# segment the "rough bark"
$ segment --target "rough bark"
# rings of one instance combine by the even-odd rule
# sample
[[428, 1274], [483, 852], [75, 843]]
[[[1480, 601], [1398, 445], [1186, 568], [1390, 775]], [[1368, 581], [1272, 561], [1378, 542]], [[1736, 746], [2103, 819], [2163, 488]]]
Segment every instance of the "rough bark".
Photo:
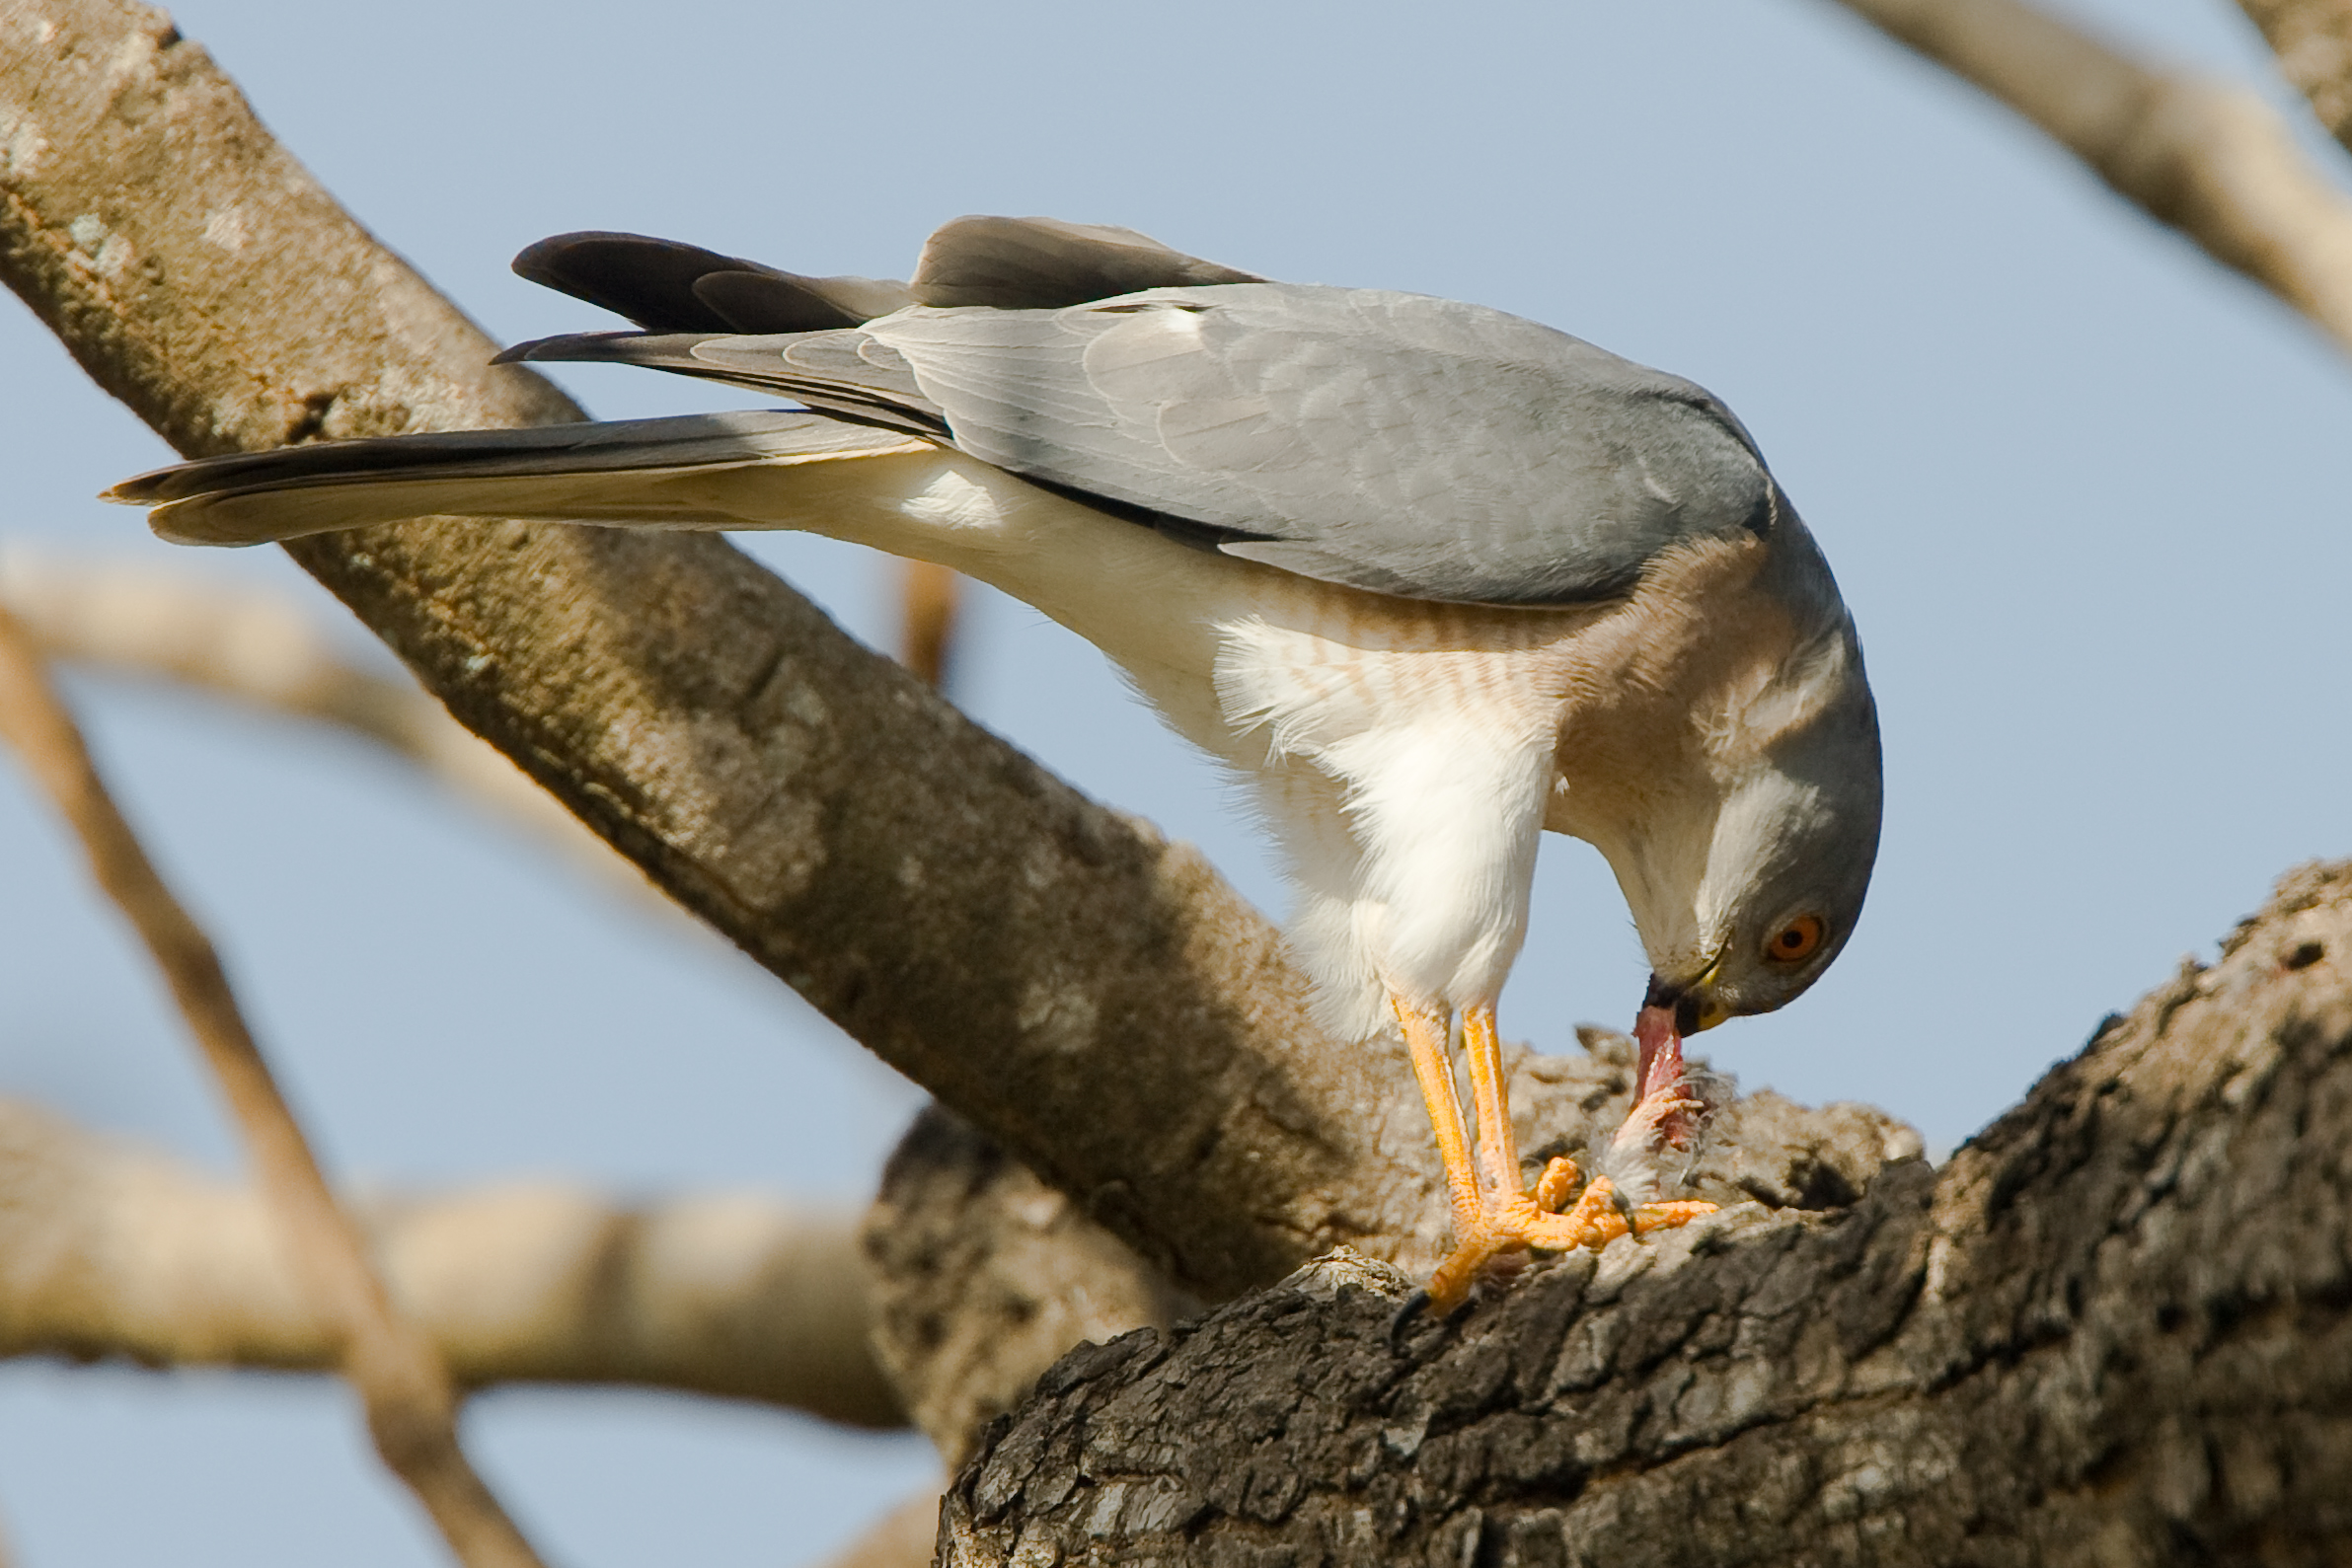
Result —
[[1331, 1258], [1175, 1334], [1145, 1331], [1072, 1354], [986, 1443], [949, 1491], [942, 1563], [1523, 1564], [2332, 1564], [2352, 1559], [2352, 862], [2294, 872], [2210, 969], [2188, 963], [1936, 1171], [1918, 1161], [1891, 1168], [1850, 1212], [1826, 1216], [1745, 1207], [1678, 1232], [1557, 1260], [1449, 1321], [1390, 1330], [1406, 1282], [1379, 1265]]
[[[850, 1424], [896, 1427], [906, 1418], [867, 1347], [872, 1299], [850, 1215], [798, 1209], [756, 1195], [710, 1194], [625, 1207], [569, 1185], [531, 1181], [439, 1194], [375, 1193], [347, 1200], [402, 1309], [437, 1344], [453, 1378], [468, 1388], [508, 1381], [642, 1383], [785, 1405]], [[259, 1192], [145, 1150], [91, 1134], [23, 1104], [0, 1100], [0, 1355], [124, 1356], [152, 1365], [209, 1364], [284, 1370], [333, 1370], [338, 1339], [305, 1291]]]
[[[1191, 852], [1085, 799], [836, 630], [809, 605], [717, 538], [422, 522], [299, 543], [293, 555], [383, 637], [466, 725], [493, 742], [650, 876], [883, 1058], [928, 1087], [1196, 1289], [1219, 1295], [1275, 1278], [1333, 1241], [1373, 1241], [1419, 1218], [1433, 1189], [1425, 1140], [1393, 1115], [1404, 1070], [1382, 1053], [1334, 1050], [1310, 1024], [1274, 933]], [[341, 211], [266, 132], [228, 81], [158, 13], [117, 0], [19, 0], [0, 19], [0, 271], [101, 383], [188, 454], [400, 429], [573, 418], [577, 411], [526, 372], [486, 366], [493, 345]]]
[[[2159, 68], [2022, 0], [1839, 0], [1882, 31], [2006, 104], [2069, 150], [2123, 198], [2188, 238], [2214, 259], [2271, 291], [2352, 352], [2352, 202], [2302, 155], [2278, 114], [2258, 95], [2237, 84]], [[2307, 58], [2332, 58], [2323, 39], [2304, 45]]]
[[2352, 151], [2352, 0], [2239, 0], [2240, 8], [2260, 30], [2277, 56], [2284, 76], [2308, 99], [2320, 122], [2348, 151]]
[[[952, 1468], [970, 1453], [986, 1422], [1012, 1408], [1060, 1355], [1083, 1340], [1105, 1340], [1138, 1327], [1164, 1328], [1202, 1306], [983, 1136], [935, 1108], [917, 1121], [886, 1167], [879, 1196], [865, 1225], [875, 1281], [874, 1352], [911, 1414]], [[1704, 1140], [1688, 1161], [1688, 1188], [1717, 1203], [1817, 1210], [1851, 1205], [1888, 1165], [1919, 1157], [1917, 1133], [1881, 1112], [1855, 1104], [1802, 1108], [1770, 1091], [1734, 1100], [1699, 1061], [1694, 1073], [1726, 1101], [1706, 1121]], [[1610, 1031], [1586, 1029], [1584, 1055], [1544, 1055], [1513, 1046], [1514, 1110], [1531, 1179], [1553, 1154], [1569, 1154], [1587, 1168], [1631, 1105], [1633, 1042]], [[1435, 1248], [1439, 1211], [1419, 1251]]]

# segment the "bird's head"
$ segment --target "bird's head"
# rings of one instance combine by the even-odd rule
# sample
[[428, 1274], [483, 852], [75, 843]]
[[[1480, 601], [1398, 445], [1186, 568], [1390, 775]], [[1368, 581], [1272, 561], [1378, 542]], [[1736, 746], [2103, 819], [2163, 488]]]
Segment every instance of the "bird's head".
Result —
[[1652, 969], [1640, 1033], [1688, 1035], [1735, 1016], [1772, 1011], [1791, 1002], [1818, 980], [1852, 935], [1864, 900], [1880, 836], [1881, 757], [1875, 712], [1851, 626], [1842, 616], [1728, 715], [1734, 743], [1721, 748], [1705, 784], [1669, 797], [1633, 840], [1610, 857], [1636, 921]]

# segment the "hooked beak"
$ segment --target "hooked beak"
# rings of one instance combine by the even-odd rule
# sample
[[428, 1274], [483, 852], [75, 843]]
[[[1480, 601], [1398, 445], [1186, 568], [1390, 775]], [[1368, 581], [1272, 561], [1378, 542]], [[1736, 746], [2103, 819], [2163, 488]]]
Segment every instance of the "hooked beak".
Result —
[[1730, 1016], [1730, 1011], [1714, 993], [1713, 984], [1722, 965], [1719, 955], [1689, 981], [1676, 984], [1653, 972], [1642, 1008], [1645, 1018], [1654, 1010], [1665, 1013], [1676, 1035], [1687, 1036], [1712, 1028]]

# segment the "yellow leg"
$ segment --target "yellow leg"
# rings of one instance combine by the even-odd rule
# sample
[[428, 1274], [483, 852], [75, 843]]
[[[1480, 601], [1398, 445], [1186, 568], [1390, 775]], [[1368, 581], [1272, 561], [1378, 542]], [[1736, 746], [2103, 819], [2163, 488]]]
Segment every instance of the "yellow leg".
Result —
[[1478, 1227], [1482, 1206], [1460, 1104], [1447, 1052], [1449, 1028], [1444, 1015], [1420, 1010], [1392, 996], [1392, 1001], [1434, 1130], [1452, 1203], [1457, 1236], [1470, 1233]]
[[1522, 1189], [1494, 1009], [1488, 1007], [1466, 1009], [1463, 1019], [1464, 1042], [1472, 1081], [1479, 1156], [1487, 1191], [1506, 1197]]

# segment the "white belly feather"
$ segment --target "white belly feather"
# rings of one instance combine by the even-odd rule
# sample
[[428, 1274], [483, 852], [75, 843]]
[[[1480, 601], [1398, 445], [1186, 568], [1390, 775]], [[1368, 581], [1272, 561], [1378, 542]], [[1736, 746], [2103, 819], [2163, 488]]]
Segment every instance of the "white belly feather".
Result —
[[1251, 781], [1281, 846], [1298, 902], [1289, 929], [1328, 1027], [1358, 1038], [1387, 1026], [1387, 988], [1412, 1002], [1458, 1009], [1494, 1001], [1522, 942], [1538, 834], [1556, 774], [1554, 758], [1563, 698], [1546, 653], [1588, 618], [1584, 612], [1500, 611], [1389, 599], [1187, 548], [947, 451], [855, 464], [875, 506], [801, 513], [793, 521], [891, 552], [945, 563], [1015, 595], [1100, 647], [1176, 731]]

